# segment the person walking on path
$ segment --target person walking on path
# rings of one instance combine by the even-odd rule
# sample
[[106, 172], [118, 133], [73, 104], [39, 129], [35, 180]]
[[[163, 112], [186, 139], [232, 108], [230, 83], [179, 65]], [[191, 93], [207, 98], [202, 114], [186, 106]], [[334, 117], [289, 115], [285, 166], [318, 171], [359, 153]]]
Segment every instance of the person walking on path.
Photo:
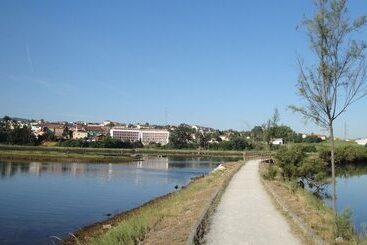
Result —
[[246, 163], [234, 176], [226, 189], [214, 214], [208, 233], [205, 237], [206, 243], [211, 245], [240, 244], [279, 244], [283, 245], [288, 244], [292, 245], [301, 244], [300, 240], [291, 232], [290, 227], [285, 218], [274, 206], [271, 199], [265, 190], [261, 182], [259, 170], [259, 160], [253, 160]]

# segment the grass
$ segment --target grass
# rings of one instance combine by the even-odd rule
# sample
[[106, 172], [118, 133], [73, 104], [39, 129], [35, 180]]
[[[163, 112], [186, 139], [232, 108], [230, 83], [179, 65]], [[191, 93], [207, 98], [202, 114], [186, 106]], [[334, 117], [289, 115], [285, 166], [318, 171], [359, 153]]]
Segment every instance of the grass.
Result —
[[94, 153], [85, 154], [68, 152], [50, 151], [44, 152], [46, 151], [28, 150], [4, 150], [0, 149], [0, 159], [7, 160], [29, 160], [38, 161], [36, 160], [43, 161], [68, 161], [91, 162], [124, 162], [133, 160], [137, 159], [129, 156], [108, 156], [93, 154]]
[[[184, 188], [179, 191], [153, 201], [141, 207], [101, 223], [82, 230], [76, 233], [75, 237], [66, 241], [66, 244], [82, 244], [101, 245], [124, 244], [138, 244], [142, 243], [149, 244], [185, 244], [199, 218], [211, 201], [213, 194], [221, 188], [228, 179], [240, 168], [241, 164], [237, 163], [227, 163], [225, 171], [213, 174], [197, 179]], [[105, 224], [111, 225], [112, 229], [102, 229]]]
[[[322, 200], [306, 190], [297, 187], [297, 185], [293, 182], [282, 181], [278, 176], [272, 179], [270, 178], [264, 178], [268, 186], [282, 199], [281, 201], [286, 205], [289, 210], [293, 213], [317, 235], [327, 243], [325, 244], [335, 244], [334, 236], [334, 230], [335, 224], [333, 212]], [[367, 244], [367, 239], [354, 233], [353, 224], [351, 217], [347, 212], [344, 212], [340, 214], [339, 213], [337, 221], [339, 227], [337, 236], [342, 236], [344, 240], [341, 244]], [[264, 164], [261, 169], [263, 178], [264, 177], [268, 176], [269, 166]], [[311, 238], [304, 234], [302, 234], [304, 239], [309, 244], [313, 243]]]
[[84, 154], [89, 153], [98, 153], [135, 154], [156, 154], [185, 156], [189, 155], [212, 156], [224, 156], [243, 157], [243, 151], [220, 151], [210, 150], [188, 149], [171, 149], [149, 148], [123, 149], [119, 148], [87, 148], [69, 147], [47, 146], [30, 146], [8, 145], [0, 145], [0, 150], [6, 150], [29, 151], [41, 151], [46, 152], [50, 151], [59, 152], [64, 152]]

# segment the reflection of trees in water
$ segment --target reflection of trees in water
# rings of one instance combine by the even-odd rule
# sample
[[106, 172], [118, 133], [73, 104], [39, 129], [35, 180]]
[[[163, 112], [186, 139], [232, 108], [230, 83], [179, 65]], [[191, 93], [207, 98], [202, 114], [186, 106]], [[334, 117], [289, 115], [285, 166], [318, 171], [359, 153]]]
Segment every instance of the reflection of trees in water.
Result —
[[360, 176], [367, 175], [367, 163], [363, 164], [351, 164], [337, 169], [337, 176], [340, 177], [347, 178], [356, 176]]
[[19, 173], [25, 173], [29, 172], [30, 164], [31, 163], [20, 163], [4, 162], [0, 162], [0, 168], [1, 176], [4, 177], [8, 176], [12, 176]]
[[196, 157], [159, 157], [145, 156], [142, 161], [137, 161], [130, 164], [130, 165], [134, 166], [134, 165], [138, 168], [162, 169], [165, 170], [171, 168], [198, 168], [207, 167], [211, 168], [216, 166], [219, 162], [214, 162], [210, 160]]
[[[344, 178], [346, 179], [354, 177], [358, 177], [367, 175], [367, 164], [349, 164], [349, 165], [341, 167], [336, 169], [338, 178]], [[308, 189], [316, 196], [325, 200], [331, 200], [332, 197], [329, 192], [330, 192], [330, 180], [317, 184], [309, 183], [312, 185]]]
[[[29, 162], [0, 162], [0, 172], [2, 177], [8, 177], [23, 173], [28, 173], [39, 176], [43, 173], [58, 173], [62, 174], [69, 173], [72, 175], [79, 175], [84, 174], [84, 172], [88, 171], [88, 164], [78, 163], [51, 163]], [[101, 169], [101, 172], [107, 173], [105, 169]]]

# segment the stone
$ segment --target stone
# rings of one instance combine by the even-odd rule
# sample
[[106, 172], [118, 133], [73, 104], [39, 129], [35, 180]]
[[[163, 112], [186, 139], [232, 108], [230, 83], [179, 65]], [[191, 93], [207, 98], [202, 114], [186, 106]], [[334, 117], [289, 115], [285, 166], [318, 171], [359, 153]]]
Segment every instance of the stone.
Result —
[[335, 240], [336, 243], [343, 243], [344, 241], [343, 237], [337, 237]]
[[104, 224], [106, 225], [102, 225], [102, 229], [111, 229], [112, 227], [112, 225], [110, 224]]

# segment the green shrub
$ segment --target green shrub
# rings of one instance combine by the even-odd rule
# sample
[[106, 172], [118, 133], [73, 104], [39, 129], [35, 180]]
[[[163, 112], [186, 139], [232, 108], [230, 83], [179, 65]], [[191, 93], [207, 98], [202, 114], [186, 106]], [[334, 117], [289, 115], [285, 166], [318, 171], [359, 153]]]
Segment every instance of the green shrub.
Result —
[[290, 180], [298, 176], [297, 171], [298, 173], [298, 169], [302, 163], [302, 162], [306, 157], [306, 152], [302, 146], [300, 145], [294, 145], [288, 148], [286, 147], [282, 147], [276, 152], [275, 157], [276, 163], [281, 169], [282, 167], [282, 174], [283, 178]]
[[275, 156], [276, 164], [281, 168], [281, 172], [283, 179], [290, 181], [297, 181], [301, 180], [305, 184], [307, 183], [311, 188], [316, 186], [316, 191], [321, 187], [328, 175], [327, 164], [321, 159], [314, 155], [308, 156], [306, 153], [308, 149], [302, 145], [294, 145], [289, 147], [283, 147], [276, 152]]
[[318, 143], [322, 142], [322, 139], [319, 137], [314, 135], [310, 135], [303, 139], [303, 142], [308, 143]]
[[278, 171], [278, 167], [273, 164], [272, 164], [268, 166], [266, 170], [263, 174], [263, 178], [269, 180], [274, 180], [277, 175]]
[[307, 152], [311, 153], [313, 152], [317, 152], [317, 149], [315, 145], [311, 144], [303, 144], [302, 146], [304, 151]]
[[[363, 163], [367, 161], [367, 150], [365, 147], [354, 145], [348, 145], [346, 146], [340, 146], [335, 148], [335, 162], [340, 166], [341, 166], [349, 164], [356, 164]], [[329, 149], [325, 149], [320, 151], [319, 156], [321, 159], [328, 163], [332, 162], [331, 161], [331, 153]]]
[[352, 213], [349, 209], [345, 209], [345, 210], [337, 215], [336, 219], [337, 237], [341, 237], [345, 240], [350, 240], [354, 239], [355, 232], [352, 218]]

